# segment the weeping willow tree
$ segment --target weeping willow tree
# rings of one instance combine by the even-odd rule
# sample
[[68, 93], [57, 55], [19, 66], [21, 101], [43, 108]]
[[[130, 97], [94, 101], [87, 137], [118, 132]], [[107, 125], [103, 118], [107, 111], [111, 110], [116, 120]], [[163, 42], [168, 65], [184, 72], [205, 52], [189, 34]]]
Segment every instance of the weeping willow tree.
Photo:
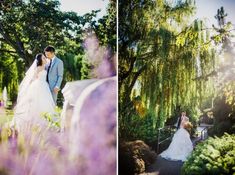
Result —
[[[22, 67], [23, 63], [23, 61], [24, 60], [20, 59], [17, 61], [15, 61], [16, 57], [17, 56], [13, 53], [15, 52], [5, 52], [1, 54], [0, 61], [0, 95], [3, 90], [5, 86], [7, 89], [8, 94], [8, 98], [15, 100], [17, 92], [18, 82], [18, 77], [21, 78], [22, 78], [23, 74], [22, 72], [24, 71]], [[1, 43], [0, 44], [1, 51], [2, 50], [8, 49], [7, 46]], [[0, 96], [0, 100], [2, 98], [1, 94]]]
[[195, 1], [191, 0], [169, 2], [164, 0], [148, 1], [127, 1], [121, 0], [119, 3], [119, 81], [119, 103], [120, 113], [119, 122], [120, 126], [119, 130], [120, 137], [125, 137], [127, 132], [126, 128], [130, 126], [132, 114], [128, 113], [128, 106], [132, 103], [136, 96], [141, 96], [142, 105], [149, 111], [152, 111], [153, 120], [152, 127], [161, 127], [165, 124], [166, 119], [170, 117], [177, 107], [187, 107], [196, 115], [201, 106], [204, 99], [210, 97], [213, 93], [213, 87], [212, 78], [205, 82], [205, 78], [200, 78], [210, 73], [216, 68], [216, 53], [211, 42], [210, 33], [206, 28], [205, 24], [200, 20], [190, 20], [190, 18], [195, 12]]

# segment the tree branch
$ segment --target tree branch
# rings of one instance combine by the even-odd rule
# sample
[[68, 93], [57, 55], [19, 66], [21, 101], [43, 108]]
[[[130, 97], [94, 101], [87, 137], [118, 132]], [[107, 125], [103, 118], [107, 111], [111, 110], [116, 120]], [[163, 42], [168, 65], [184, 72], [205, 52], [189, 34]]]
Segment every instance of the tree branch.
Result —
[[120, 81], [122, 81], [127, 78], [133, 69], [135, 61], [136, 61], [137, 57], [136, 56], [132, 58], [131, 61], [128, 71], [125, 72], [127, 73], [125, 73], [121, 76], [120, 77]]
[[14, 51], [4, 49], [0, 49], [0, 52], [12, 53], [16, 53], [18, 52]]
[[18, 43], [13, 40], [12, 39], [8, 33], [4, 31], [4, 29], [2, 24], [0, 21], [0, 32], [4, 38], [6, 43], [8, 44], [15, 49], [19, 56], [21, 56], [23, 59], [24, 57], [25, 56], [23, 50], [22, 52], [22, 47], [19, 46]]
[[130, 99], [130, 95], [134, 85], [135, 85], [136, 82], [138, 78], [141, 74], [147, 67], [147, 65], [145, 65], [141, 67], [135, 74], [128, 89], [126, 93], [125, 100], [127, 103]]
[[129, 87], [129, 88], [131, 91], [134, 85], [135, 85], [136, 81], [141, 74], [147, 67], [147, 65], [145, 65], [141, 67], [138, 71], [139, 72], [136, 72], [132, 81]]

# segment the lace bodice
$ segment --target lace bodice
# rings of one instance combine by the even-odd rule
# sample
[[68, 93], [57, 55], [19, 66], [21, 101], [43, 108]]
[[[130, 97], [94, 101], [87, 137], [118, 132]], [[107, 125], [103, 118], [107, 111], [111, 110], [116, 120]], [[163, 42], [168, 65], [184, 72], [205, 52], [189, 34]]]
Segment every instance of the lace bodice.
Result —
[[42, 81], [46, 81], [47, 71], [45, 70], [43, 70], [39, 72], [38, 75], [38, 79]]

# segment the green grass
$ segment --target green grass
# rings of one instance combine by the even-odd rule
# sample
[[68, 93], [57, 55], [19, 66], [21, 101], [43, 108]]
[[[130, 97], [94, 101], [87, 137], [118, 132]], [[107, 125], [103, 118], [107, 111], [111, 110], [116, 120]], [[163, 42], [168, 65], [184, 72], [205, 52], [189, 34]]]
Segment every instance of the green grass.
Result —
[[11, 121], [13, 117], [13, 110], [6, 109], [6, 111], [5, 115], [0, 114], [0, 127], [4, 125], [6, 123]]

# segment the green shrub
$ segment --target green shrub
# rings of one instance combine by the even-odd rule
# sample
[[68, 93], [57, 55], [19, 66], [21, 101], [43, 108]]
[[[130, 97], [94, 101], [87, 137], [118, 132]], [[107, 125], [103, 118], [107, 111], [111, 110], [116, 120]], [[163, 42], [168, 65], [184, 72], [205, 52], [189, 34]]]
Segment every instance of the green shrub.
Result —
[[226, 100], [227, 99], [223, 96], [221, 97], [217, 97], [215, 100], [215, 105], [213, 110], [214, 122], [214, 126], [210, 129], [209, 134], [210, 136], [214, 136], [214, 135], [218, 136], [222, 136], [225, 132], [231, 134], [235, 134], [235, 129], [234, 125], [235, 121], [235, 110], [232, 105], [227, 103]]
[[150, 147], [142, 141], [140, 140], [135, 140], [137, 141], [128, 142], [124, 142], [120, 143], [119, 141], [119, 153], [118, 157], [119, 163], [119, 174], [121, 174], [130, 175], [143, 173], [149, 165], [150, 165], [155, 162], [156, 157], [156, 153], [153, 151], [152, 151]]
[[209, 130], [208, 134], [211, 136], [218, 136], [218, 137], [222, 136], [225, 132], [231, 134], [235, 133], [234, 130], [233, 123], [231, 121], [227, 120], [223, 121], [219, 122], [221, 123], [215, 123], [213, 127]]
[[235, 174], [235, 135], [230, 135], [226, 133], [225, 135], [224, 135], [220, 138], [216, 137], [212, 138], [212, 137], [200, 144], [198, 144], [193, 152], [186, 162], [184, 164], [182, 168], [182, 174], [189, 175], [204, 175], [211, 174], [215, 175], [220, 174], [226, 174], [230, 175]]
[[120, 125], [119, 127], [121, 131], [122, 135], [122, 139], [129, 141], [137, 140], [150, 141], [156, 140], [157, 136], [157, 131], [155, 119], [156, 118], [154, 113], [150, 111], [149, 110], [145, 116], [143, 116], [143, 117], [136, 114], [131, 115], [128, 122], [125, 123], [125, 125]]

